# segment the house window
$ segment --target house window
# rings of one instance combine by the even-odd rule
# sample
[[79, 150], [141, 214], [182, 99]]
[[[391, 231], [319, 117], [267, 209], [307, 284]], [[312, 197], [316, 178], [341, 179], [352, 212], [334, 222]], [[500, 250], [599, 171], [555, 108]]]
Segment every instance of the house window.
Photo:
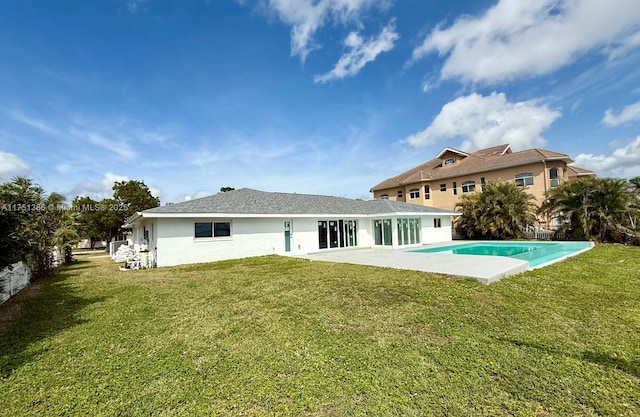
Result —
[[389, 199], [389, 195], [387, 194], [382, 194], [380, 197], [380, 199], [384, 200], [388, 200]]
[[425, 200], [431, 199], [430, 198], [430, 187], [429, 185], [425, 185], [424, 188], [424, 192]]
[[197, 222], [196, 224], [195, 222], [195, 238], [208, 238], [213, 237], [212, 227], [212, 223], [208, 222], [210, 223]]
[[534, 181], [532, 173], [520, 173], [515, 176], [515, 181], [517, 186], [521, 187], [533, 185]]
[[455, 163], [455, 159], [453, 158], [448, 158], [444, 161], [444, 165], [446, 166], [449, 165], [453, 165]]
[[440, 184], [440, 190], [441, 192], [445, 192], [446, 190], [446, 184], [442, 183], [444, 184]]
[[398, 245], [408, 245], [413, 244], [420, 243], [420, 219], [416, 218], [410, 219], [397, 219], [397, 233]]
[[215, 222], [214, 225], [214, 237], [230, 237], [231, 235], [231, 223], [229, 222]]
[[461, 188], [463, 193], [467, 193], [472, 192], [475, 190], [475, 181], [465, 181], [464, 183], [463, 181]]
[[481, 190], [483, 190], [485, 183], [486, 185], [485, 178], [486, 177], [481, 177], [480, 180]]
[[410, 190], [409, 194], [411, 199], [415, 199], [419, 198], [419, 190], [418, 188], [414, 188]]
[[398, 198], [402, 198], [403, 196], [403, 192], [402, 190], [398, 190], [397, 192], [397, 196]]
[[195, 222], [195, 238], [227, 237], [231, 236], [231, 222]]
[[452, 187], [453, 195], [457, 195], [457, 184], [456, 182], [452, 182]]
[[558, 172], [558, 168], [551, 168], [549, 172], [551, 189], [552, 188], [556, 188], [560, 185], [559, 180]]
[[440, 228], [442, 227], [441, 222], [441, 218], [433, 218], [434, 228]]

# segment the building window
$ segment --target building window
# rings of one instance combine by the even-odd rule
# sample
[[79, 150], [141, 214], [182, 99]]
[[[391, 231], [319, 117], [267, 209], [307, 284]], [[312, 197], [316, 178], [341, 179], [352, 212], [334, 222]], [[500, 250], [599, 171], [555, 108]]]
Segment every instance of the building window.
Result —
[[455, 163], [455, 159], [453, 158], [448, 158], [444, 161], [444, 165], [446, 166], [449, 165], [453, 165]]
[[483, 190], [485, 183], [486, 185], [485, 178], [486, 177], [481, 177], [480, 180], [481, 190]]
[[231, 236], [231, 222], [195, 222], [195, 238], [227, 237]]
[[411, 199], [415, 199], [419, 198], [419, 188], [414, 188], [410, 190], [409, 194]]
[[441, 192], [445, 192], [446, 190], [446, 184], [442, 183], [444, 184], [440, 184], [440, 190]]
[[463, 181], [461, 188], [463, 193], [467, 193], [472, 192], [475, 190], [475, 181], [465, 181], [464, 183]]
[[419, 218], [413, 218], [411, 219], [397, 219], [397, 233], [398, 245], [420, 244], [420, 227], [421, 223]]
[[425, 185], [424, 188], [424, 192], [425, 200], [431, 199], [430, 198], [430, 187], [429, 185]]
[[375, 245], [392, 246], [392, 219], [381, 219], [379, 220], [374, 220], [374, 239]]
[[550, 182], [551, 188], [555, 188], [559, 186], [560, 185], [558, 173], [558, 168], [551, 168], [549, 172], [550, 178]]
[[214, 225], [214, 237], [230, 237], [231, 235], [231, 223], [229, 222], [215, 222]]
[[433, 218], [434, 228], [441, 228], [442, 226], [441, 222], [441, 218]]
[[532, 173], [520, 173], [515, 176], [515, 181], [517, 186], [521, 187], [533, 185], [534, 184], [533, 175]]
[[453, 195], [457, 195], [457, 184], [456, 182], [452, 182], [452, 187]]
[[195, 238], [210, 238], [213, 236], [212, 229], [212, 223], [202, 223], [199, 222], [195, 223]]
[[398, 198], [402, 198], [403, 196], [403, 192], [402, 190], [398, 190], [397, 192], [397, 196]]
[[389, 195], [387, 194], [382, 194], [380, 197], [381, 200], [387, 200], [389, 199]]

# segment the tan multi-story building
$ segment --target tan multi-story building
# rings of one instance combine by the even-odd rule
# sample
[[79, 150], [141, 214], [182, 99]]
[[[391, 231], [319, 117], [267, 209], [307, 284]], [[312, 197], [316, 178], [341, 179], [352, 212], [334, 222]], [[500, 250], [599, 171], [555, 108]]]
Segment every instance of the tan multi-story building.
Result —
[[466, 152], [451, 148], [446, 148], [438, 154], [436, 158], [380, 183], [376, 185], [370, 190], [374, 195], [374, 199], [386, 199], [449, 210], [454, 210], [459, 198], [465, 194], [480, 190], [485, 183], [499, 180], [506, 181], [513, 181], [520, 186], [526, 187], [528, 192], [534, 196], [538, 205], [543, 202], [546, 191], [579, 177], [596, 175], [590, 170], [568, 165], [574, 161], [565, 154], [537, 148], [513, 152], [508, 144], [497, 146], [472, 152]]

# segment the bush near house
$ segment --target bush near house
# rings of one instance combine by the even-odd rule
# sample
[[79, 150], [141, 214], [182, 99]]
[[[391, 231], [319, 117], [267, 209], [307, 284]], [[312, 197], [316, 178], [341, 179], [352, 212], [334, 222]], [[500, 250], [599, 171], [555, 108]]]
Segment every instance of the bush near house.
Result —
[[526, 192], [526, 188], [519, 187], [513, 182], [496, 181], [485, 184], [480, 192], [469, 193], [462, 196], [456, 206], [456, 210], [463, 214], [456, 219], [455, 227], [457, 231], [465, 237], [471, 239], [507, 239], [522, 238], [525, 227], [536, 223], [536, 212], [535, 197]]
[[69, 212], [60, 208], [64, 201], [64, 197], [56, 192], [46, 195], [44, 189], [29, 179], [19, 177], [0, 185], [0, 270], [20, 261], [25, 261], [31, 270], [33, 279], [50, 275], [54, 267], [54, 261], [52, 253], [54, 247], [58, 247], [68, 253], [70, 249], [77, 241], [73, 220]]
[[638, 220], [640, 220], [640, 200], [638, 192], [640, 181], [640, 177], [628, 181], [623, 179], [601, 178], [590, 178], [573, 181], [551, 190], [547, 194], [547, 198], [541, 208], [541, 212], [549, 217], [555, 217], [560, 224], [559, 231], [574, 240], [594, 240], [600, 242], [622, 243], [640, 245], [640, 236], [638, 232]]

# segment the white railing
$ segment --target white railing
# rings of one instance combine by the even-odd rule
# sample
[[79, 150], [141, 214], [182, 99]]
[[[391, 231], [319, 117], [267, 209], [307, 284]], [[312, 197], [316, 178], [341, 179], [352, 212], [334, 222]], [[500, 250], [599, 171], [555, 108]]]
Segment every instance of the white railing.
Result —
[[524, 238], [531, 240], [551, 240], [558, 239], [562, 240], [565, 236], [562, 234], [558, 234], [554, 231], [546, 230], [536, 230], [532, 231], [524, 231]]
[[113, 258], [120, 247], [120, 246], [129, 244], [127, 240], [123, 240], [119, 241], [113, 241], [109, 242], [109, 253], [111, 256]]

